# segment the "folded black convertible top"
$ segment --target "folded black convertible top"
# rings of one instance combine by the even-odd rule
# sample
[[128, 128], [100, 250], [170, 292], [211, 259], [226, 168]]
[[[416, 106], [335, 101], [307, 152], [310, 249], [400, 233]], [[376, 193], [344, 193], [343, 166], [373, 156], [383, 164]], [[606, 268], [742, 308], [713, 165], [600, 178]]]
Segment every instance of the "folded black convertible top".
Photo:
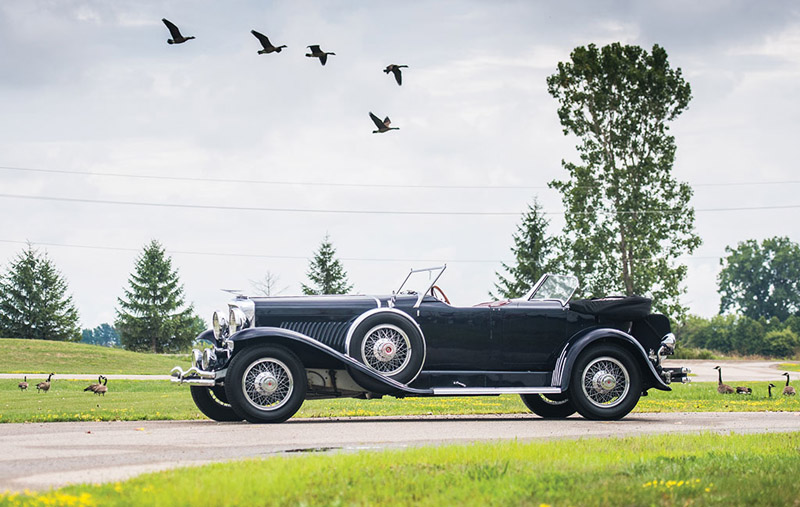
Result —
[[640, 319], [651, 313], [652, 302], [650, 298], [638, 296], [612, 297], [576, 300], [570, 301], [569, 306], [572, 311], [617, 320], [631, 321]]

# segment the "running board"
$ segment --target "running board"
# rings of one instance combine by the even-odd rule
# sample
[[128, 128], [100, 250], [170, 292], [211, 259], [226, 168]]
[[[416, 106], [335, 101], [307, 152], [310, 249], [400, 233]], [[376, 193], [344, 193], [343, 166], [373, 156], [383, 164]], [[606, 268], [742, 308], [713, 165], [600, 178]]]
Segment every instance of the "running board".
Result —
[[486, 387], [477, 388], [463, 387], [456, 387], [454, 388], [449, 387], [445, 388], [433, 388], [433, 396], [480, 395], [517, 394], [560, 394], [562, 391], [560, 387], [500, 387], [496, 388]]

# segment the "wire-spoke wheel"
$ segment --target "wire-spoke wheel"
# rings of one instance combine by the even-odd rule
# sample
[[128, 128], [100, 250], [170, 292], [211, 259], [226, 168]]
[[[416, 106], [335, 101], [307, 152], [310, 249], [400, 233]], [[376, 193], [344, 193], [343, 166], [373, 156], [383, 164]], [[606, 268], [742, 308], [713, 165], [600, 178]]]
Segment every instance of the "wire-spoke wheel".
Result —
[[635, 406], [640, 396], [642, 383], [638, 366], [634, 358], [627, 350], [615, 345], [603, 344], [589, 348], [583, 352], [573, 366], [570, 383], [571, 398], [578, 412], [588, 419], [619, 419], [629, 413]]
[[296, 413], [304, 400], [307, 387], [306, 373], [301, 362], [293, 352], [281, 346], [262, 346], [247, 349], [234, 356], [228, 369], [225, 385], [225, 392], [234, 410], [244, 418], [251, 422], [261, 423], [266, 422], [283, 422]]
[[245, 370], [242, 380], [242, 388], [249, 403], [259, 410], [275, 410], [284, 405], [289, 399], [294, 387], [294, 381], [291, 373], [285, 363], [273, 358], [260, 358], [249, 365]]
[[399, 327], [389, 324], [380, 324], [367, 332], [361, 346], [361, 353], [365, 364], [374, 370], [386, 375], [392, 375], [398, 373], [407, 365], [410, 358], [411, 347], [408, 335]]
[[532, 412], [543, 418], [560, 419], [568, 417], [577, 411], [569, 398], [563, 395], [527, 394], [520, 395], [523, 402]]
[[[349, 339], [346, 345], [348, 355], [367, 366], [370, 370], [402, 383], [410, 383], [421, 371], [425, 356], [425, 343], [420, 331], [411, 319], [396, 312], [387, 310], [370, 315], [358, 322], [349, 334]], [[373, 392], [381, 392], [382, 385], [364, 373], [351, 368], [350, 372], [353, 379], [366, 389]]]

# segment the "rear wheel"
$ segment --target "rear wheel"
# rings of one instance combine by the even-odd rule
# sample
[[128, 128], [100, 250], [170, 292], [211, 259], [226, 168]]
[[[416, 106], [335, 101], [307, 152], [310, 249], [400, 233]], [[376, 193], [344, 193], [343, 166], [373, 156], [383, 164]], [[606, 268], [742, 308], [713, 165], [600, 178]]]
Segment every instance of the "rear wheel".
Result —
[[209, 387], [199, 386], [190, 386], [190, 392], [193, 400], [200, 411], [209, 418], [219, 422], [240, 421], [244, 418], [236, 413], [228, 402], [224, 387], [220, 386]]
[[543, 418], [554, 419], [562, 419], [568, 417], [576, 412], [576, 409], [568, 397], [564, 395], [528, 394], [522, 394], [521, 397], [524, 404], [534, 413]]
[[578, 358], [573, 367], [570, 378], [570, 399], [579, 413], [587, 419], [602, 420], [613, 420], [622, 418], [635, 407], [641, 394], [642, 385], [641, 374], [635, 358], [626, 350], [616, 345], [602, 344], [587, 349]]
[[304, 400], [307, 388], [307, 379], [305, 370], [300, 360], [292, 351], [280, 346], [269, 345], [250, 348], [234, 356], [228, 369], [225, 385], [225, 392], [234, 410], [245, 419], [254, 423], [275, 423], [284, 422], [297, 412]]

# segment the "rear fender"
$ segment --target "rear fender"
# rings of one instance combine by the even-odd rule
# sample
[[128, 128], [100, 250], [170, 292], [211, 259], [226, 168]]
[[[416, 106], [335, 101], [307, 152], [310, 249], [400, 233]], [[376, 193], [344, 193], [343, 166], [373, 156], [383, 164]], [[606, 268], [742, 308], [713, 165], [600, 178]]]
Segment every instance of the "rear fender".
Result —
[[628, 334], [619, 330], [611, 328], [599, 328], [590, 331], [570, 341], [563, 349], [556, 363], [551, 382], [551, 386], [560, 386], [563, 392], [568, 389], [573, 366], [583, 350], [594, 343], [605, 342], [620, 345], [633, 354], [638, 361], [642, 376], [643, 383], [646, 389], [650, 387], [665, 391], [672, 390], [660, 377], [641, 344], [634, 338]]
[[234, 355], [239, 348], [269, 343], [281, 345], [291, 350], [296, 350], [301, 347], [309, 347], [330, 357], [335, 360], [352, 373], [357, 372], [353, 379], [359, 379], [363, 375], [367, 377], [367, 382], [359, 382], [366, 391], [394, 395], [398, 394], [421, 395], [432, 395], [432, 390], [411, 388], [392, 379], [384, 376], [372, 370], [362, 363], [306, 335], [293, 331], [281, 328], [269, 327], [257, 327], [243, 330], [236, 333], [229, 338], [234, 344]]

